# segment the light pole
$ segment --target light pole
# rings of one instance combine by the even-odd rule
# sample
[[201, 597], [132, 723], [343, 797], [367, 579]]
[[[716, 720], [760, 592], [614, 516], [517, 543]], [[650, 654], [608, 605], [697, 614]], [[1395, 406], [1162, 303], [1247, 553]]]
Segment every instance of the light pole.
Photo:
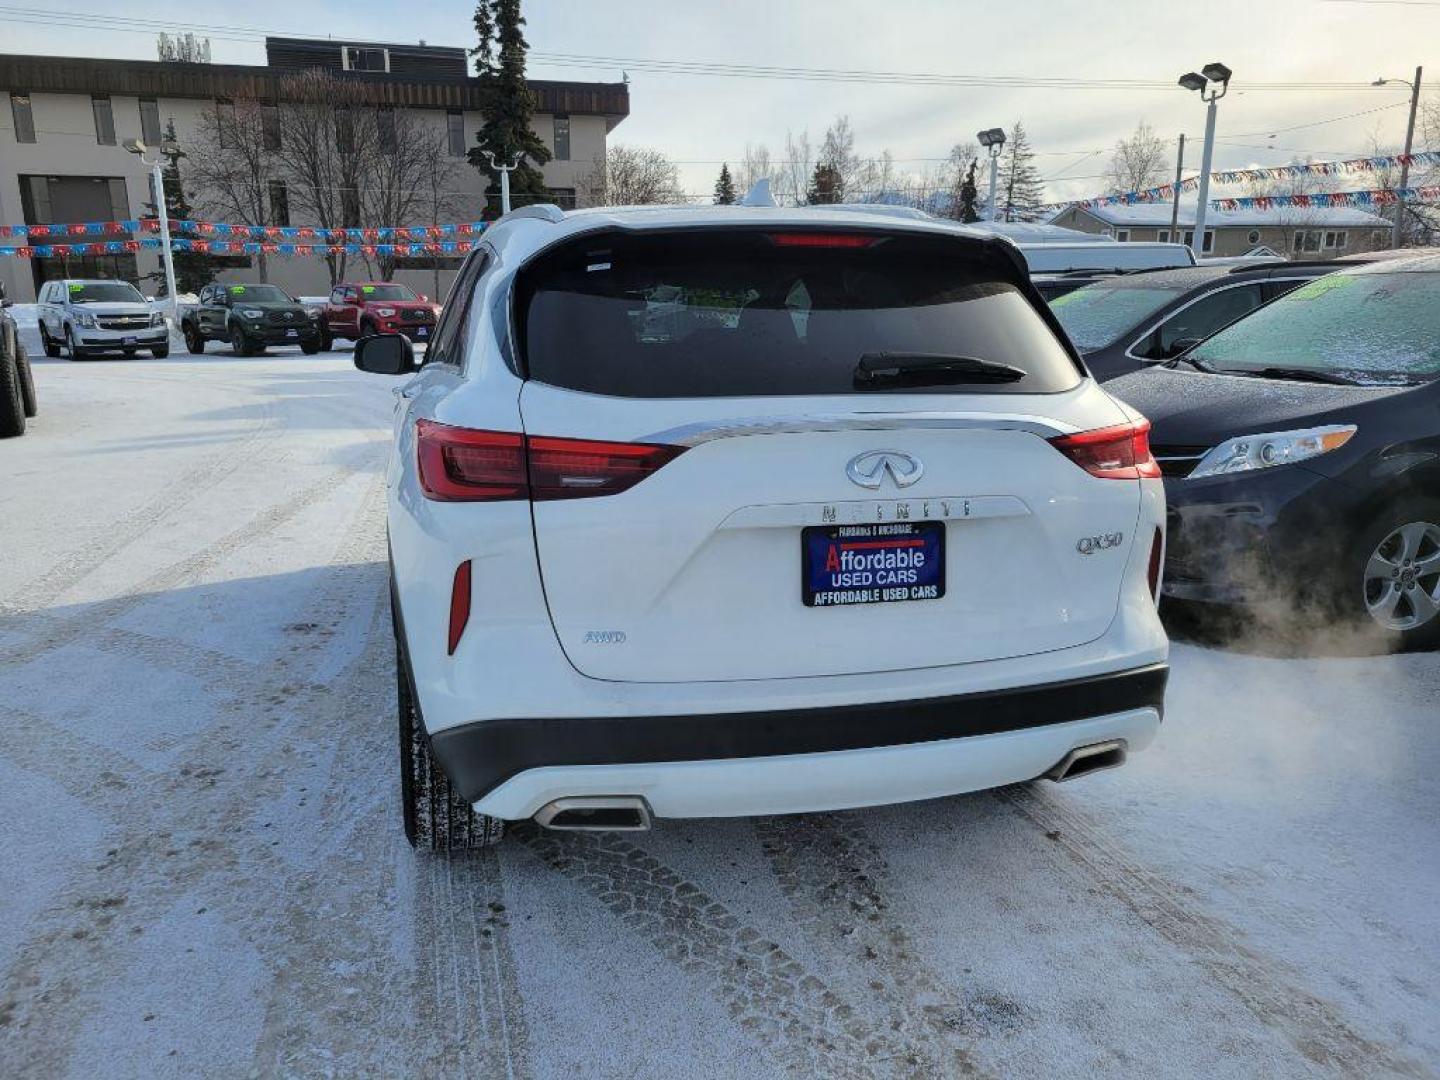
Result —
[[978, 133], [977, 138], [981, 145], [988, 150], [990, 161], [990, 176], [988, 209], [990, 221], [997, 221], [997, 194], [998, 162], [1006, 140], [1005, 131], [1000, 128], [992, 128]]
[[493, 152], [486, 150], [485, 155], [493, 168], [501, 174], [502, 215], [511, 212], [509, 173], [518, 168], [522, 155], [518, 153], [513, 156], [511, 164], [507, 166], [498, 164]]
[[1382, 86], [1392, 82], [1406, 83], [1411, 89], [1411, 98], [1407, 131], [1403, 151], [1406, 160], [1402, 160], [1401, 173], [1397, 195], [1396, 216], [1392, 241], [1392, 248], [1399, 248], [1403, 246], [1404, 192], [1408, 184], [1409, 156], [1412, 150], [1415, 123], [1423, 72], [1423, 67], [1417, 65], [1414, 81], [1395, 78], [1379, 78], [1371, 85]]
[[[172, 326], [178, 325], [178, 306], [166, 199], [163, 185], [162, 160], [150, 160], [145, 157], [146, 144], [139, 140], [133, 139], [125, 142], [124, 146], [126, 150], [138, 156], [143, 164], [150, 166], [153, 192], [161, 231], [163, 263], [165, 274], [169, 312]], [[159, 148], [162, 155], [177, 150], [177, 145], [172, 142], [162, 142]]]
[[1180, 77], [1177, 83], [1184, 88], [1197, 91], [1208, 106], [1197, 201], [1196, 222], [1193, 241], [1203, 256], [1206, 218], [1208, 207], [1208, 191], [1213, 152], [1217, 110], [1216, 102], [1228, 92], [1228, 84], [1234, 73], [1221, 62], [1212, 62], [1203, 68], [1201, 73], [1190, 72]]

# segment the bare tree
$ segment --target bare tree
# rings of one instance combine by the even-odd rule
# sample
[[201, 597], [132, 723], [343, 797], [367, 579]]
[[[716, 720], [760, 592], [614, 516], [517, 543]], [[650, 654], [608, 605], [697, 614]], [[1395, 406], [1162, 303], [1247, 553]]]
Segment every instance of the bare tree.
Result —
[[[318, 229], [329, 230], [360, 226], [363, 217], [362, 194], [382, 153], [382, 122], [394, 123], [395, 113], [385, 122], [369, 99], [369, 84], [343, 80], [317, 68], [285, 78], [281, 85], [280, 144], [273, 154], [277, 169], [288, 185], [290, 204]], [[345, 278], [347, 255], [326, 254], [332, 286]]]
[[855, 151], [855, 137], [848, 115], [841, 115], [835, 119], [825, 132], [817, 160], [817, 167], [825, 167], [834, 179], [836, 187], [836, 201], [845, 201], [848, 194], [856, 193], [862, 184], [865, 164]]
[[[399, 225], [435, 224], [450, 213], [459, 199], [448, 192], [455, 187], [455, 168], [447, 150], [445, 129], [417, 112], [406, 110], [381, 110], [376, 116], [378, 153], [369, 161], [360, 194], [361, 214], [365, 221]], [[396, 269], [396, 256], [383, 254], [375, 260], [382, 280], [392, 280]]]
[[785, 142], [784, 160], [780, 163], [772, 182], [775, 186], [777, 201], [790, 205], [804, 205], [811, 181], [814, 163], [808, 131], [802, 131], [797, 137], [787, 130]]
[[760, 179], [774, 179], [774, 167], [769, 149], [763, 144], [752, 146], [747, 142], [742, 163], [737, 174], [737, 186], [742, 199]]
[[582, 185], [590, 204], [615, 206], [678, 203], [686, 201], [680, 184], [677, 166], [658, 150], [618, 145], [609, 146], [603, 159], [597, 158]]
[[1157, 186], [1163, 182], [1168, 173], [1170, 156], [1168, 143], [1156, 135], [1152, 128], [1142, 119], [1129, 139], [1118, 140], [1106, 172], [1106, 182], [1112, 191], [1119, 193], [1134, 192]]
[[[239, 97], [226, 101], [216, 101], [202, 110], [195, 133], [188, 145], [189, 165], [197, 203], [205, 213], [227, 223], [255, 225], [267, 224], [269, 212], [270, 181], [275, 178], [267, 145], [273, 145], [274, 113], [257, 99]], [[260, 281], [268, 280], [267, 258], [262, 251], [256, 260]]]

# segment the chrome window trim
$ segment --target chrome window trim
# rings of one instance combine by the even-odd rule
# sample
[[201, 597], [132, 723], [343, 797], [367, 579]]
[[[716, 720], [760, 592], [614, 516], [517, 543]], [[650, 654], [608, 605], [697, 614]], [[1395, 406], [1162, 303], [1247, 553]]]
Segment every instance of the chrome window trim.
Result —
[[1134, 350], [1160, 327], [1188, 308], [1201, 301], [1228, 290], [1250, 286], [1260, 287], [1262, 294], [1262, 301], [1255, 311], [1273, 301], [1263, 300], [1263, 288], [1265, 284], [1286, 281], [1305, 282], [1325, 275], [1319, 274], [1300, 277], [1281, 277], [1259, 278], [1238, 282], [1230, 282], [1195, 297], [1169, 312], [1149, 326], [1145, 331], [1137, 336], [1125, 350], [1124, 357], [1143, 364], [1155, 364], [1163, 361], [1137, 355]]

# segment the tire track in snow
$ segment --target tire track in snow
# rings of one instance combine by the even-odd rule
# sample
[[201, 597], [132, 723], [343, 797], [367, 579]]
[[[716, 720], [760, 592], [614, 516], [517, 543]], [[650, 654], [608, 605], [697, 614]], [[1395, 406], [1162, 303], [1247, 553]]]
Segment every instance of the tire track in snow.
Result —
[[884, 891], [890, 875], [889, 864], [853, 814], [833, 813], [760, 817], [752, 822], [762, 850], [801, 930], [856, 975], [856, 982], [873, 992], [866, 1009], [876, 1012], [875, 1022], [891, 1029], [929, 1060], [931, 1075], [983, 1075], [968, 1049], [996, 1025], [1012, 1028], [1024, 1022], [1024, 1011], [1017, 1002], [991, 997], [971, 997], [950, 986], [926, 964], [908, 932], [892, 912]]
[[1367, 1078], [1382, 1074], [1420, 1077], [1433, 1075], [1422, 1067], [1354, 1030], [1335, 1006], [1290, 981], [1281, 965], [1242, 944], [1243, 935], [1221, 920], [1198, 910], [1182, 893], [1135, 860], [1115, 842], [1112, 836], [1060, 801], [1024, 785], [994, 791], [994, 796], [1041, 830], [1104, 891], [1120, 902], [1243, 1004], [1260, 1022], [1284, 1036], [1306, 1060], [1345, 1077]]
[[913, 1046], [871, 1022], [783, 948], [743, 922], [732, 911], [643, 850], [611, 833], [550, 833], [528, 822], [512, 827], [512, 836], [547, 864], [582, 887], [609, 909], [629, 931], [644, 939], [718, 999], [737, 1026], [750, 1035], [784, 1070], [798, 1077], [895, 1077], [932, 1078], [939, 1075]]

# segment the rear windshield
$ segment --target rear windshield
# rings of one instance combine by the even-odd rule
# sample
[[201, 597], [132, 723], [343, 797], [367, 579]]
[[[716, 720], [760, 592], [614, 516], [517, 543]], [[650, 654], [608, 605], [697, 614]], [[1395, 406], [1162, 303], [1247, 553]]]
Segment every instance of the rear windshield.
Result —
[[1186, 355], [1211, 369], [1243, 373], [1258, 372], [1270, 367], [1314, 370], [1358, 382], [1409, 382], [1440, 378], [1440, 272], [1371, 272], [1356, 274], [1332, 274], [1310, 282], [1214, 335]]
[[[892, 389], [929, 393], [1042, 393], [1069, 389], [1081, 381], [1078, 367], [1024, 294], [999, 268], [951, 240], [877, 234], [869, 247], [826, 246], [843, 234], [805, 234], [807, 245], [776, 243], [776, 234], [736, 230], [635, 235], [606, 233], [584, 238], [538, 260], [522, 274], [516, 299], [529, 377], [560, 387], [600, 394], [641, 398], [882, 393]], [[950, 378], [920, 387], [856, 379], [861, 358], [881, 354], [963, 358], [962, 365], [1019, 368], [1018, 376], [1005, 381]]]
[[1098, 282], [1050, 300], [1051, 308], [1076, 347], [1084, 353], [1109, 346], [1177, 298], [1183, 290], [1178, 288], [1138, 287]]
[[134, 286], [127, 282], [68, 283], [68, 300], [75, 304], [109, 302], [144, 303], [144, 298]]

